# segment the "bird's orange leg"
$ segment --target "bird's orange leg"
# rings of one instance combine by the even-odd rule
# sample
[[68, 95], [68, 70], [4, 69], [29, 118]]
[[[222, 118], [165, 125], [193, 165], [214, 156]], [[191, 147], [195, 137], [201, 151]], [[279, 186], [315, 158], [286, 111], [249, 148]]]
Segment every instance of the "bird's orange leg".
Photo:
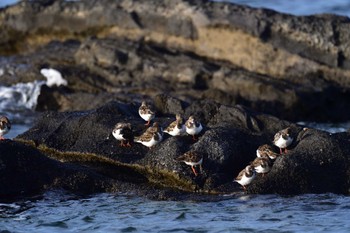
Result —
[[195, 166], [191, 166], [192, 170], [196, 177], [198, 175], [194, 167]]

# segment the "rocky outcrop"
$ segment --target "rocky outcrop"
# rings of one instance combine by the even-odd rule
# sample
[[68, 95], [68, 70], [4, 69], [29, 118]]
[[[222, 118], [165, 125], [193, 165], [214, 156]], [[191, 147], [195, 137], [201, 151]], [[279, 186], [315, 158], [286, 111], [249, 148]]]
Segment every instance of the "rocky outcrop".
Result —
[[49, 158], [36, 149], [15, 141], [6, 140], [0, 142], [0, 187], [0, 200], [9, 200], [20, 197], [27, 197], [31, 195], [36, 195], [46, 190], [54, 188], [63, 188], [70, 191], [82, 194], [110, 191], [114, 185], [111, 180], [91, 170], [85, 169], [80, 166], [64, 164]]
[[29, 143], [22, 143], [24, 140], [17, 139], [16, 141], [6, 140], [0, 142], [0, 148], [1, 152], [0, 157], [0, 200], [3, 202], [11, 202], [19, 199], [31, 197], [37, 197], [46, 191], [54, 189], [61, 189], [81, 195], [87, 195], [102, 192], [122, 193], [130, 195], [137, 195], [159, 200], [178, 200], [187, 199], [202, 201], [211, 201], [221, 200], [225, 197], [210, 195], [193, 195], [192, 192], [187, 192], [172, 188], [166, 187], [159, 187], [154, 182], [150, 182], [140, 169], [135, 169], [117, 162], [116, 161], [92, 154], [84, 153], [61, 152], [53, 149], [42, 146], [35, 148], [35, 144]]
[[203, 99], [211, 99], [223, 104], [232, 105], [239, 104], [289, 120], [346, 121], [350, 116], [348, 96], [350, 88], [348, 28], [350, 24], [348, 18], [328, 15], [298, 17], [261, 9], [257, 9], [226, 3], [200, 0], [196, 1], [175, 0], [161, 1], [68, 1], [59, 0], [55, 1], [25, 1], [1, 10], [0, 15], [0, 50], [2, 54], [13, 54], [8, 59], [2, 60], [3, 73], [0, 84], [7, 85], [14, 83], [42, 79], [39, 71], [42, 66], [50, 66], [59, 70], [68, 81], [68, 88], [56, 90], [43, 89], [37, 110], [84, 110], [102, 106], [105, 102], [114, 99], [125, 102], [153, 97], [159, 94], [167, 93], [187, 102]]
[[[111, 136], [111, 131], [117, 122], [126, 121], [132, 123], [134, 135], [139, 135], [146, 129], [143, 121], [137, 114], [138, 104], [125, 104], [118, 102], [111, 102], [100, 108], [91, 111], [59, 113], [55, 112], [43, 114], [41, 118], [33, 128], [15, 139], [35, 145], [51, 157], [63, 161], [68, 161], [85, 165], [103, 174], [107, 170], [114, 170], [113, 162], [128, 168], [121, 173], [129, 180], [137, 174], [142, 174], [143, 182], [154, 184], [159, 187], [165, 187], [186, 192], [198, 191], [202, 193], [234, 193], [241, 190], [240, 186], [232, 181], [239, 172], [256, 157], [256, 149], [263, 144], [270, 144], [276, 132], [288, 126], [292, 127], [292, 135], [295, 140], [287, 154], [280, 155], [276, 160], [269, 174], [263, 177], [259, 175], [248, 188], [247, 193], [268, 193], [291, 194], [330, 192], [348, 194], [349, 190], [349, 157], [348, 148], [349, 133], [344, 133], [331, 135], [315, 129], [304, 129], [300, 126], [276, 118], [268, 115], [258, 113], [240, 106], [232, 107], [206, 101], [200, 101], [183, 108], [185, 118], [193, 114], [200, 118], [205, 128], [198, 141], [193, 141], [192, 137], [188, 136], [169, 137], [164, 135], [165, 139], [154, 148], [150, 149], [136, 142], [130, 147], [121, 147], [118, 142]], [[203, 155], [203, 172], [195, 177], [189, 166], [176, 161], [177, 157], [188, 151], [196, 151]], [[155, 120], [165, 127], [173, 120], [174, 116], [159, 113]], [[156, 109], [160, 112], [166, 112], [166, 109]], [[59, 151], [58, 155], [50, 150]], [[163, 102], [167, 102], [163, 95]]]
[[[242, 189], [231, 180], [255, 157], [255, 150], [263, 143], [271, 144], [274, 133], [290, 125], [295, 140], [288, 152], [277, 158], [269, 174], [264, 177], [259, 176], [247, 189], [247, 193], [273, 193], [288, 194], [329, 192], [349, 194], [349, 133], [329, 134], [313, 129], [304, 130], [301, 126], [290, 122], [299, 120], [338, 121], [348, 120], [350, 116], [349, 96], [350, 84], [348, 37], [349, 18], [327, 15], [297, 17], [268, 10], [250, 8], [222, 2], [177, 0], [73, 1], [56, 0], [52, 1], [23, 1], [13, 6], [0, 10], [0, 52], [3, 56], [0, 60], [1, 75], [0, 86], [45, 79], [40, 73], [42, 67], [51, 67], [60, 71], [69, 84], [64, 87], [49, 87], [43, 84], [36, 109], [44, 113], [33, 128], [11, 141], [0, 141], [1, 198], [41, 192], [47, 188], [62, 188], [84, 192], [111, 191], [134, 191], [160, 199], [179, 198], [196, 192], [213, 194], [234, 193]], [[151, 150], [137, 143], [130, 148], [120, 147], [111, 134], [113, 126], [122, 120], [132, 123], [134, 135], [139, 135], [146, 129], [137, 112], [141, 100], [152, 101], [157, 109], [157, 121], [164, 127], [174, 120], [174, 114], [181, 113], [186, 119], [194, 113], [206, 127], [196, 142], [189, 136], [171, 137], [165, 136], [164, 141]], [[204, 156], [203, 172], [196, 177], [187, 165], [174, 161], [178, 156], [194, 149]]]
[[301, 136], [297, 144], [288, 154], [278, 157], [274, 164], [270, 173], [265, 177], [257, 180], [251, 187], [251, 192], [256, 193], [277, 193], [289, 195], [303, 193], [323, 193], [327, 192], [342, 193], [349, 193], [349, 162], [348, 149], [349, 133], [341, 133], [333, 135], [325, 132], [321, 132], [313, 129], [307, 129]]

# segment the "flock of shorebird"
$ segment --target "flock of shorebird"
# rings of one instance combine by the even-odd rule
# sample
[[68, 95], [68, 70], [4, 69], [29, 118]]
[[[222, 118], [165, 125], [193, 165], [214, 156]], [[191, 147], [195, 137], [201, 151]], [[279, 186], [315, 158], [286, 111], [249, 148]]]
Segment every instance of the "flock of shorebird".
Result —
[[[121, 146], [131, 146], [132, 141], [139, 143], [147, 147], [152, 148], [163, 140], [163, 133], [166, 133], [172, 136], [178, 136], [183, 135], [186, 133], [192, 136], [193, 140], [197, 140], [198, 133], [199, 135], [203, 129], [202, 125], [193, 115], [189, 116], [188, 120], [184, 123], [183, 118], [178, 114], [176, 114], [176, 118], [168, 127], [163, 130], [160, 125], [155, 121], [152, 126], [148, 127], [143, 134], [134, 137], [132, 128], [130, 123], [120, 122], [116, 124], [111, 134], [119, 141]], [[202, 170], [201, 165], [203, 161], [203, 157], [199, 153], [195, 151], [189, 151], [178, 157], [176, 160], [183, 162], [190, 166], [196, 177], [198, 174], [195, 168], [198, 164], [201, 172]], [[151, 121], [155, 118], [155, 112], [152, 108], [152, 106], [143, 101], [140, 106], [138, 112], [141, 118], [147, 122], [145, 125], [149, 126]]]
[[[142, 135], [134, 137], [133, 135], [132, 128], [130, 123], [117, 123], [112, 133], [115, 138], [121, 142], [120, 146], [131, 146], [130, 142], [132, 141], [143, 144], [145, 146], [151, 148], [163, 140], [163, 132], [173, 136], [177, 136], [187, 134], [192, 135], [193, 140], [197, 140], [196, 136], [202, 131], [203, 127], [201, 123], [196, 120], [194, 116], [190, 116], [188, 120], [184, 124], [181, 116], [177, 113], [176, 120], [163, 130], [157, 122], [154, 122]], [[269, 144], [264, 144], [257, 149], [257, 158], [242, 170], [234, 180], [241, 185], [245, 191], [247, 186], [255, 179], [257, 173], [264, 175], [270, 171], [274, 161], [278, 155]], [[199, 166], [201, 173], [202, 169], [203, 156], [197, 151], [189, 151], [176, 158], [177, 161], [181, 161], [190, 166], [195, 176], [199, 173], [196, 171], [195, 166]], [[273, 144], [279, 148], [281, 154], [287, 152], [287, 147], [293, 142], [293, 138], [290, 135], [290, 129], [289, 127], [276, 133], [274, 137]], [[140, 117], [147, 122], [146, 125], [150, 125], [150, 122], [155, 118], [155, 114], [150, 104], [149, 106], [144, 100], [138, 110]]]
[[[143, 101], [138, 111], [141, 118], [148, 122], [144, 125], [148, 126], [144, 133], [135, 137], [130, 123], [120, 122], [116, 124], [111, 134], [120, 142], [120, 146], [125, 147], [130, 147], [132, 142], [140, 143], [147, 147], [152, 148], [163, 140], [163, 132], [173, 136], [183, 135], [186, 133], [192, 136], [193, 140], [197, 140], [198, 134], [202, 132], [203, 126], [194, 116], [190, 116], [184, 124], [183, 118], [178, 113], [176, 116], [176, 120], [169, 124], [169, 126], [163, 130], [157, 122], [154, 122], [152, 126], [149, 126], [151, 122], [155, 117], [155, 111], [153, 111], [152, 106]], [[258, 148], [256, 152], [257, 158], [243, 169], [234, 180], [242, 186], [245, 191], [247, 186], [255, 179], [257, 173], [262, 174], [262, 176], [270, 171], [274, 161], [278, 155], [269, 144], [264, 144]], [[202, 173], [202, 167], [203, 157], [198, 151], [188, 151], [175, 159], [190, 166], [195, 176], [199, 175], [195, 168], [198, 165], [200, 169], [200, 173]], [[290, 129], [289, 127], [276, 133], [274, 137], [273, 144], [279, 148], [280, 148], [280, 154], [287, 152], [287, 147], [293, 142], [293, 138], [290, 135]], [[11, 124], [9, 120], [5, 115], [0, 118], [0, 140], [4, 140], [4, 136], [11, 128]]]
[[[201, 132], [203, 128], [201, 123], [196, 120], [194, 116], [190, 116], [184, 125], [181, 115], [177, 114], [175, 119], [164, 131], [161, 127], [157, 122], [154, 122], [152, 126], [148, 127], [142, 135], [134, 137], [131, 124], [130, 123], [120, 122], [116, 124], [112, 132], [112, 134], [117, 140], [121, 141], [121, 146], [130, 146], [132, 141], [143, 144], [145, 146], [151, 148], [161, 142], [163, 138], [163, 133], [166, 133], [172, 136], [184, 135], [186, 131], [186, 133], [192, 136], [195, 141], [197, 135]], [[155, 118], [155, 112], [150, 105], [143, 101], [138, 111], [141, 118], [148, 122], [144, 125], [149, 126], [151, 121]]]
[[[244, 168], [237, 176], [234, 181], [242, 185], [243, 189], [246, 190], [246, 186], [250, 184], [255, 178], [257, 172], [263, 176], [271, 170], [274, 161], [279, 154], [275, 152], [271, 145], [265, 144], [258, 147], [256, 151], [257, 158]], [[280, 154], [287, 153], [287, 147], [290, 146], [294, 139], [290, 135], [290, 128], [288, 127], [278, 132], [274, 135], [273, 144], [280, 149]]]

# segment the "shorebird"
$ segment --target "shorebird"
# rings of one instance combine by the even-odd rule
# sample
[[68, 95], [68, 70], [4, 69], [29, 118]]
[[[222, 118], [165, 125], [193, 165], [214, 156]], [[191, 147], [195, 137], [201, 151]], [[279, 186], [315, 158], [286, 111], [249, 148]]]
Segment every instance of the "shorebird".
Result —
[[202, 172], [202, 167], [203, 157], [198, 152], [194, 151], [191, 151], [187, 152], [175, 159], [178, 161], [184, 162], [186, 164], [190, 166], [195, 176], [199, 175], [198, 174], [195, 169], [194, 167], [198, 165], [199, 165], [200, 169], [200, 172]]
[[251, 164], [251, 166], [253, 166], [255, 171], [258, 173], [262, 174], [263, 176], [271, 170], [272, 164], [269, 157], [257, 157]]
[[6, 134], [10, 131], [11, 127], [11, 124], [9, 120], [6, 116], [1, 116], [0, 119], [0, 140], [4, 140], [6, 139], [2, 136]]
[[137, 137], [135, 137], [134, 141], [138, 143], [140, 143], [147, 147], [152, 148], [160, 142], [162, 141], [163, 137], [162, 131], [161, 128], [157, 122], [155, 122], [152, 127], [147, 128], [147, 130], [141, 135]]
[[186, 132], [190, 135], [192, 135], [193, 139], [193, 140], [197, 140], [195, 136], [201, 132], [203, 128], [200, 122], [196, 120], [194, 116], [190, 116], [188, 120], [187, 120], [185, 124], [186, 130]]
[[280, 148], [280, 154], [282, 154], [282, 149], [284, 149], [284, 153], [288, 152], [287, 151], [287, 147], [293, 142], [293, 138], [291, 137], [289, 133], [290, 131], [290, 127], [287, 128], [282, 130], [281, 130], [275, 134], [273, 142], [274, 144], [275, 145]]
[[154, 133], [155, 132], [162, 134], [160, 135], [163, 136], [163, 132], [162, 128], [159, 124], [158, 122], [154, 122], [152, 126], [146, 129], [146, 132]]
[[176, 120], [169, 124], [169, 126], [163, 131], [166, 133], [170, 134], [171, 136], [175, 136], [182, 135], [185, 131], [185, 125], [183, 123], [183, 119], [178, 113], [176, 116]]
[[143, 119], [148, 122], [144, 125], [150, 125], [150, 121], [155, 118], [155, 112], [152, 110], [150, 105], [147, 105], [146, 101], [142, 101], [140, 108], [139, 106], [139, 110], [138, 112], [142, 119]]
[[234, 182], [236, 182], [242, 185], [243, 189], [246, 190], [246, 186], [250, 184], [255, 178], [256, 177], [256, 173], [253, 167], [254, 166], [249, 165], [241, 171], [235, 179]]
[[276, 159], [278, 155], [273, 149], [270, 145], [266, 144], [259, 146], [257, 150], [256, 149], [256, 153], [257, 157], [267, 157], [271, 159], [271, 160], [275, 160]]
[[112, 132], [112, 134], [115, 138], [121, 142], [120, 145], [120, 146], [125, 147], [125, 146], [130, 147], [131, 145], [130, 143], [133, 139], [133, 135], [132, 128], [130, 123], [121, 123], [121, 122], [116, 124]]

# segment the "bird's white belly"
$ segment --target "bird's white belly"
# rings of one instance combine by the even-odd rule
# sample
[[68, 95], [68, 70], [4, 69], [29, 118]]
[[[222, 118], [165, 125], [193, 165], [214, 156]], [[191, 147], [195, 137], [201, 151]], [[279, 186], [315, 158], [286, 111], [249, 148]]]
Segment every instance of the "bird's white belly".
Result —
[[118, 130], [114, 130], [112, 133], [112, 134], [117, 140], [122, 141], [120, 140], [125, 140], [125, 139], [121, 133], [120, 134], [121, 129], [116, 129]]
[[179, 129], [178, 127], [174, 127], [174, 129], [170, 131], [165, 132], [171, 135], [171, 136], [175, 136], [183, 134], [185, 131], [185, 127], [184, 125]]
[[200, 133], [202, 129], [202, 125], [200, 123], [198, 127], [196, 127], [190, 128], [186, 127], [186, 132], [191, 135], [196, 135]]
[[8, 127], [3, 128], [5, 129], [0, 129], [0, 136], [5, 135], [7, 133], [8, 133], [9, 130]]
[[201, 158], [200, 161], [196, 162], [192, 162], [184, 161], [187, 165], [194, 166], [201, 164], [202, 164], [203, 158]]
[[152, 137], [150, 141], [145, 141], [137, 140], [136, 142], [140, 143], [147, 147], [152, 147], [159, 143], [161, 140], [162, 142], [162, 136], [159, 132], [158, 134], [159, 140], [155, 140], [153, 135], [153, 137]]
[[275, 143], [276, 146], [280, 148], [285, 148], [287, 147], [291, 144], [292, 140], [293, 139], [289, 138], [286, 140], [282, 137], [280, 137]]
[[266, 173], [270, 171], [270, 167], [263, 167], [260, 165], [254, 168], [257, 173]]
[[150, 114], [140, 114], [140, 115], [145, 121], [149, 121], [153, 119], [154, 115]]
[[245, 176], [247, 175], [243, 175], [242, 179], [238, 180], [235, 181], [242, 185], [244, 186], [250, 184], [255, 177], [255, 174], [254, 174], [250, 177]]
[[261, 157], [261, 155], [259, 151], [260, 150], [256, 150], [256, 153], [257, 157]]

